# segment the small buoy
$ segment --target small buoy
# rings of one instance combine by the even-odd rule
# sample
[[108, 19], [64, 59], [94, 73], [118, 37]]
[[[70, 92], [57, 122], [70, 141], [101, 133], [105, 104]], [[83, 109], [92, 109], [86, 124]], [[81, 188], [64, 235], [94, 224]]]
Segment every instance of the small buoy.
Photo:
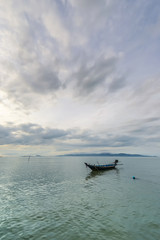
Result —
[[136, 179], [134, 175], [132, 178], [135, 179]]

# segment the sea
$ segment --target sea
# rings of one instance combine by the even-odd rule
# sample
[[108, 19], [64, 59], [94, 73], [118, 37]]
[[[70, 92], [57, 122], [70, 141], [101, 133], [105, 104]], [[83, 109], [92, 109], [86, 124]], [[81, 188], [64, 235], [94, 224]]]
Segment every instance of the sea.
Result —
[[84, 162], [96, 164], [104, 164], [112, 162], [116, 158], [110, 157], [70, 157], [32, 157], [29, 159], [25, 157], [4, 157], [0, 158], [0, 240], [80, 240], [84, 239], [91, 240], [160, 240], [160, 157], [122, 157], [118, 158], [120, 165], [116, 169], [100, 172], [93, 172], [85, 166]]

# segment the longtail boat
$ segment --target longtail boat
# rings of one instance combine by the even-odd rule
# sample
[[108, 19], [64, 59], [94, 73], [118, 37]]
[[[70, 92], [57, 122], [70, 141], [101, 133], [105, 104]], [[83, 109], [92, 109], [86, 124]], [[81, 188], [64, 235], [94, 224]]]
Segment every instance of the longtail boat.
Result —
[[89, 168], [94, 171], [98, 171], [101, 170], [99, 171], [104, 170], [110, 170], [115, 168], [118, 162], [117, 158], [112, 164], [100, 165], [96, 165], [85, 163], [86, 167], [90, 167]]

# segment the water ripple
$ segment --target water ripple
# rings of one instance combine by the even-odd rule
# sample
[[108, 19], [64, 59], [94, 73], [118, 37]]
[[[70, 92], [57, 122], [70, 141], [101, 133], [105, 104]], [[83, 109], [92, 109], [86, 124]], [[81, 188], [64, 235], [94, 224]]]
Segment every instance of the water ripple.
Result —
[[[116, 171], [112, 171], [100, 173], [87, 172], [83, 164], [81, 167], [82, 160], [80, 159], [76, 164], [78, 165], [75, 172], [75, 162], [70, 165], [66, 164], [64, 170], [62, 167], [65, 159], [61, 160], [60, 165], [58, 160], [41, 162], [30, 162], [28, 166], [26, 162], [17, 162], [12, 170], [10, 165], [10, 161], [4, 163], [5, 167], [1, 164], [0, 177], [1, 182], [0, 189], [0, 213], [1, 217], [0, 230], [1, 235], [0, 240], [9, 240], [13, 239], [20, 240], [24, 239], [37, 240], [45, 239], [48, 240], [59, 240], [63, 239], [74, 240], [88, 239], [105, 240], [126, 240], [139, 239], [158, 240], [160, 235], [160, 208], [159, 204], [160, 192], [158, 189], [160, 183], [157, 174], [153, 180], [144, 181], [147, 177], [143, 171], [143, 162], [140, 173], [140, 164], [137, 170], [141, 176], [138, 181], [133, 181], [132, 177], [133, 166]], [[153, 177], [157, 172], [153, 174]]]

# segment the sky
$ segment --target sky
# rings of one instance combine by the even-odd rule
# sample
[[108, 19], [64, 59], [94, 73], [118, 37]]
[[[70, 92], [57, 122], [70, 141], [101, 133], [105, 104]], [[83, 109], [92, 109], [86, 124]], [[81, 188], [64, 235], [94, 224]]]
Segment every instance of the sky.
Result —
[[0, 0], [0, 152], [0, 156], [17, 155], [41, 155], [45, 156], [74, 153], [97, 153], [101, 152], [122, 153], [134, 153], [160, 156], [160, 26], [160, 0], [41, 0]]

